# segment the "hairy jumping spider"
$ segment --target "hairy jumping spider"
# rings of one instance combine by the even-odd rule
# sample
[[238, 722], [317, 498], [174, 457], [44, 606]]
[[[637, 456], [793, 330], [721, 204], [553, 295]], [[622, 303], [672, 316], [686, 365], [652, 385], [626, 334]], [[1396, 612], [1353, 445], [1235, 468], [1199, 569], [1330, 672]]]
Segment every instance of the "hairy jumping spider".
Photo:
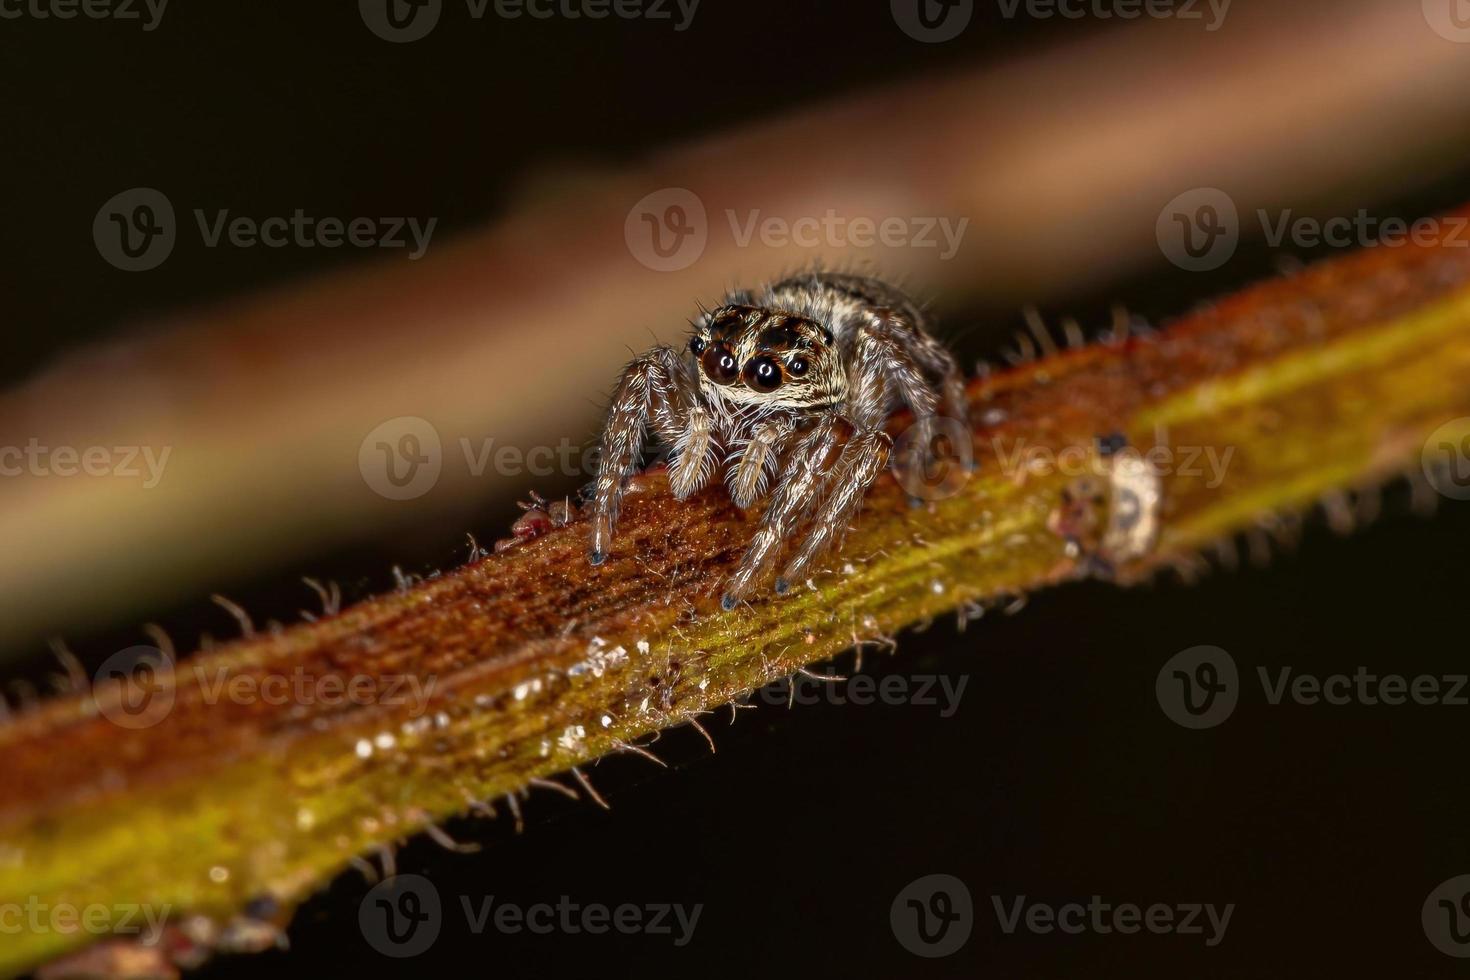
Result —
[[738, 291], [697, 320], [685, 354], [662, 345], [629, 364], [615, 393], [603, 433], [601, 462], [594, 490], [590, 561], [600, 565], [609, 553], [625, 479], [637, 469], [648, 431], [670, 448], [669, 481], [675, 497], [682, 500], [702, 488], [717, 469], [723, 469], [733, 502], [747, 509], [774, 486], [762, 523], [725, 590], [721, 606], [730, 611], [772, 565], [800, 525], [810, 522], [805, 537], [774, 584], [779, 595], [804, 578], [813, 561], [840, 542], [865, 493], [885, 467], [892, 442], [883, 427], [896, 406], [907, 407], [924, 430], [932, 424], [941, 401], [946, 415], [962, 421], [967, 417], [962, 378], [949, 351], [926, 331], [924, 314], [901, 291], [875, 278], [819, 271], [781, 281], [756, 292]]

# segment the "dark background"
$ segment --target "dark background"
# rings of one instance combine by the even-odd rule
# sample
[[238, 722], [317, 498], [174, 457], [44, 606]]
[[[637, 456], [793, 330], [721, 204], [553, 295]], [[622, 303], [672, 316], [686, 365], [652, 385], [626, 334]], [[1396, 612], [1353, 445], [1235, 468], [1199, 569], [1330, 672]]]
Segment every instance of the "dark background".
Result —
[[[465, 857], [416, 840], [398, 854], [399, 870], [430, 876], [451, 913], [437, 944], [417, 960], [389, 961], [366, 946], [356, 921], [366, 883], [348, 876], [303, 908], [290, 932], [293, 952], [217, 963], [204, 976], [455, 971], [497, 975], [1193, 976], [1450, 975], [1464, 966], [1432, 949], [1419, 926], [1420, 906], [1434, 885], [1470, 869], [1465, 830], [1465, 707], [1267, 705], [1255, 667], [1325, 675], [1367, 668], [1410, 675], [1464, 673], [1465, 541], [1470, 508], [1449, 501], [1432, 521], [1407, 516], [1403, 492], [1391, 491], [1384, 518], [1348, 540], [1311, 521], [1302, 548], [1258, 569], [1124, 592], [1092, 582], [1036, 596], [1021, 614], [903, 635], [898, 656], [867, 655], [866, 672], [969, 676], [957, 714], [917, 705], [765, 707], [710, 719], [719, 754], [688, 730], [666, 734], [655, 747], [672, 770], [621, 757], [590, 770], [612, 811], [535, 793], [521, 837], [505, 821], [456, 821], [449, 831], [486, 849]], [[188, 235], [162, 269], [137, 277], [110, 268], [94, 251], [89, 226], [99, 204], [126, 186], [164, 186], [177, 205], [273, 215], [286, 203], [322, 213], [441, 215], [436, 241], [491, 220], [541, 172], [634, 161], [657, 146], [892, 80], [973, 67], [1098, 29], [1091, 22], [1006, 20], [985, 3], [961, 40], [917, 45], [897, 32], [884, 1], [703, 0], [690, 31], [676, 34], [668, 22], [470, 21], [458, 7], [428, 40], [392, 47], [367, 34], [352, 3], [172, 2], [158, 32], [112, 22], [0, 21], [0, 116], [5, 380], [22, 380], [64, 349], [124, 329], [129, 321], [296, 279], [353, 259], [347, 250], [206, 250]], [[463, 561], [463, 528], [415, 528], [227, 589], [261, 620], [291, 620], [307, 601], [300, 575], [338, 579], [351, 600], [391, 587], [390, 565], [425, 571]], [[530, 904], [567, 894], [581, 903], [703, 903], [693, 943], [677, 950], [665, 936], [469, 935], [457, 896]], [[1111, 902], [1236, 904], [1223, 944], [1207, 950], [1202, 937], [1002, 934], [990, 898], [1085, 902], [1096, 893]], [[1272, 271], [1288, 255], [1247, 247], [1215, 275], [1159, 270], [1092, 295], [1047, 297], [1046, 309], [1099, 324], [1116, 301], [1157, 322]], [[1154, 699], [1154, 678], [1170, 655], [1201, 643], [1228, 649], [1246, 679], [1240, 707], [1219, 729], [1188, 732], [1167, 719]], [[939, 871], [964, 879], [975, 902], [975, 934], [954, 957], [924, 961], [903, 950], [887, 925], [890, 902], [908, 881]], [[1019, 318], [1014, 309], [945, 309], [968, 359], [993, 354]], [[1408, 198], [1364, 199], [1375, 214], [1416, 216], [1464, 203], [1470, 167]], [[228, 616], [202, 601], [154, 616], [175, 638], [230, 631]], [[88, 666], [139, 638], [133, 622], [71, 641]], [[511, 513], [485, 514], [480, 541], [501, 536]]]

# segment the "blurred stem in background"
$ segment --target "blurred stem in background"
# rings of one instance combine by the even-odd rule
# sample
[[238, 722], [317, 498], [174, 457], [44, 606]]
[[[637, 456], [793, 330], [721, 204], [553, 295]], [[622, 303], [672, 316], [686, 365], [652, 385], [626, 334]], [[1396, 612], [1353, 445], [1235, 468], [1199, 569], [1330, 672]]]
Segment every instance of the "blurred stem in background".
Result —
[[[1178, 21], [1143, 24], [975, 74], [913, 82], [653, 155], [642, 168], [560, 186], [548, 185], [495, 226], [405, 265], [373, 267], [174, 320], [69, 358], [0, 400], [0, 446], [147, 447], [168, 461], [156, 486], [112, 477], [8, 477], [0, 483], [0, 534], [10, 559], [0, 573], [0, 645], [20, 653], [44, 633], [67, 632], [200, 594], [199, 581], [267, 567], [399, 521], [459, 513], [524, 492], [523, 481], [471, 476], [458, 440], [525, 447], [584, 441], [594, 430], [600, 399], [630, 349], [677, 336], [696, 302], [805, 263], [866, 260], [944, 298], [1013, 303], [1064, 296], [1161, 261], [1154, 224], [1166, 202], [1195, 186], [1224, 188], [1243, 213], [1289, 201], [1297, 210], [1354, 207], [1448, 168], [1470, 135], [1462, 120], [1470, 57], [1427, 27], [1417, 4], [1382, 0], [1352, 4], [1280, 4], [1235, 10], [1229, 30], [1208, 35]], [[969, 221], [957, 253], [942, 260], [943, 248], [846, 248], [827, 240], [813, 248], [737, 240], [752, 217], [820, 218], [829, 213]], [[399, 415], [426, 419], [441, 441], [444, 467], [432, 492], [410, 502], [389, 501], [369, 487], [358, 464], [367, 434]], [[703, 210], [707, 242], [696, 262], [674, 272], [649, 269], [624, 233], [636, 203], [675, 186], [693, 192]]]

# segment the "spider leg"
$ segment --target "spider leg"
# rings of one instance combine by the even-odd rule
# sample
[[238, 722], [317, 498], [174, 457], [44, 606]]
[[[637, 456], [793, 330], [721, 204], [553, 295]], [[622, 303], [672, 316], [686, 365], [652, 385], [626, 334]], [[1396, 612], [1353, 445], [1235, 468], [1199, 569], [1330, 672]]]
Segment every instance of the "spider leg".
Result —
[[[864, 328], [857, 351], [851, 390], [873, 397], [853, 414], [866, 421], [874, 411], [886, 413], [890, 390], [895, 392], [914, 417], [912, 434], [901, 440], [896, 464], [906, 472], [927, 472], [934, 461], [938, 417], [935, 413], [940, 396], [924, 372], [940, 375], [939, 383], [948, 416], [968, 426], [968, 410], [962, 376], [948, 351], [936, 340], [893, 311], [879, 309]], [[962, 465], [973, 468], [973, 452], [956, 452]], [[889, 389], [875, 382], [875, 374], [888, 383]], [[911, 496], [910, 503], [919, 506], [923, 501]]]
[[832, 483], [832, 490], [822, 503], [812, 521], [811, 529], [798, 552], [775, 583], [776, 594], [784, 594], [792, 583], [804, 580], [811, 563], [830, 549], [839, 546], [860, 506], [867, 490], [886, 466], [892, 441], [885, 431], [875, 429], [857, 435], [848, 443]]
[[697, 403], [697, 388], [676, 353], [670, 347], [662, 346], [653, 349], [627, 366], [614, 395], [601, 441], [602, 453], [594, 486], [591, 549], [588, 557], [594, 566], [606, 560], [620, 508], [624, 480], [636, 470], [641, 458], [646, 431], [652, 429], [664, 440], [672, 445], [681, 441]]
[[[907, 341], [911, 354], [932, 374], [939, 378], [939, 391], [945, 417], [961, 423], [969, 431], [969, 401], [965, 391], [965, 379], [950, 351], [930, 335], [922, 331], [913, 331]], [[970, 473], [976, 468], [973, 444], [968, 452], [953, 451], [960, 457], [955, 462]], [[930, 434], [926, 433], [924, 446], [931, 450], [934, 444], [927, 438]], [[956, 438], [964, 438], [960, 433], [955, 433]]]
[[770, 473], [770, 464], [774, 462], [795, 429], [795, 421], [789, 416], [784, 415], [756, 425], [739, 458], [738, 464], [728, 474], [730, 497], [739, 508], [746, 509], [764, 493]]
[[854, 429], [849, 421], [834, 412], [824, 417], [798, 442], [787, 461], [778, 484], [759, 527], [734, 574], [728, 579], [721, 606], [728, 612], [765, 572], [777, 556], [781, 546], [800, 520], [817, 502], [835, 461]]
[[862, 327], [855, 352], [849, 387], [850, 415], [861, 429], [877, 428], [885, 422], [893, 394], [909, 409], [917, 423], [935, 415], [938, 399], [932, 385], [924, 376], [921, 357], [914, 352], [917, 338], [926, 337], [894, 311], [884, 309], [873, 312], [869, 322]]
[[901, 318], [890, 317], [883, 320], [878, 326], [926, 372], [938, 379], [938, 389], [946, 416], [962, 422], [968, 422], [968, 400], [965, 395], [964, 377], [950, 351], [930, 334]]
[[683, 500], [703, 487], [708, 481], [713, 469], [714, 462], [712, 455], [713, 442], [710, 417], [704, 408], [696, 406], [688, 410], [686, 423], [674, 444], [673, 460], [670, 465], [669, 474], [671, 489], [676, 499]]

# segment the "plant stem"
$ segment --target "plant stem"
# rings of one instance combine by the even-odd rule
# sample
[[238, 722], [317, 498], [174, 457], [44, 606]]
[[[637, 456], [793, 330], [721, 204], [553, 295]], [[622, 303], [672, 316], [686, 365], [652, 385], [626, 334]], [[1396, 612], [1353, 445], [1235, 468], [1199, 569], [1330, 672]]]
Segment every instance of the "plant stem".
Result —
[[[33, 708], [0, 728], [0, 901], [145, 906], [225, 924], [261, 895], [287, 912], [357, 857], [483, 801], [500, 797], [741, 698], [762, 685], [858, 644], [884, 643], [903, 627], [952, 610], [969, 611], [1104, 568], [1126, 583], [1171, 567], [1189, 571], [1202, 549], [1328, 499], [1340, 519], [1342, 494], [1419, 470], [1427, 436], [1448, 420], [1470, 415], [1470, 255], [1449, 246], [1370, 249], [1243, 292], [1160, 333], [1063, 350], [971, 385], [977, 471], [944, 497], [914, 509], [890, 475], [880, 480], [832, 570], [779, 601], [765, 594], [729, 615], [718, 611], [719, 584], [739, 557], [752, 525], [717, 489], [682, 503], [670, 499], [660, 473], [640, 477], [626, 504], [613, 556], [600, 569], [588, 566], [583, 521], [340, 613], [183, 659], [153, 693], [173, 705], [154, 725], [130, 730], [107, 720], [117, 689], [70, 695]], [[1107, 551], [1063, 521], [1080, 492], [1077, 475], [1045, 464], [1070, 459], [1100, 477], [1105, 519], [1117, 509], [1120, 490], [1097, 438], [1121, 432], [1133, 448], [1173, 454], [1161, 477], [1156, 539], [1138, 554]], [[89, 935], [31, 928], [0, 943], [0, 973], [14, 973], [86, 944]], [[1099, 513], [1069, 512], [1082, 526]]]

